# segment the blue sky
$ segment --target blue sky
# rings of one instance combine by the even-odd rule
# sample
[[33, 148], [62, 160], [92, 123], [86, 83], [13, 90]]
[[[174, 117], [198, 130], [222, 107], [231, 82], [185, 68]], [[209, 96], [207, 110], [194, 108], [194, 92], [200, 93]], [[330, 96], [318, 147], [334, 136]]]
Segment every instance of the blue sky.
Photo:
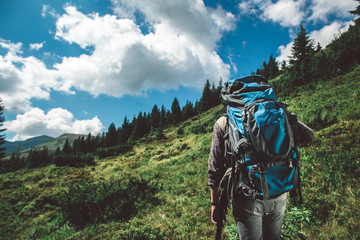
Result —
[[98, 134], [106, 130], [112, 121], [119, 128], [125, 116], [131, 119], [140, 112], [150, 112], [154, 105], [170, 108], [175, 96], [183, 107], [187, 99], [194, 102], [201, 97], [202, 89], [207, 79], [217, 85], [220, 77], [223, 81], [252, 74], [272, 53], [279, 64], [289, 57], [293, 40], [298, 32], [299, 25], [303, 24], [309, 35], [324, 47], [333, 40], [335, 35], [346, 31], [354, 16], [347, 12], [356, 8], [356, 0], [262, 0], [246, 0], [242, 1], [226, 0], [81, 0], [62, 1], [53, 0], [0, 0], [0, 96], [5, 107], [6, 139], [13, 141], [41, 135], [56, 137], [64, 133]]

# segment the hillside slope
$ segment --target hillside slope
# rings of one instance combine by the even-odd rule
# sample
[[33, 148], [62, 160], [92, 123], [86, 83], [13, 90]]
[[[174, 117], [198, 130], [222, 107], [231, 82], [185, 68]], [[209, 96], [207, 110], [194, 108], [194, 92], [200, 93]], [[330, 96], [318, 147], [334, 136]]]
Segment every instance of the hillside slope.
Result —
[[14, 142], [6, 141], [4, 145], [2, 146], [7, 149], [4, 152], [7, 154], [11, 154], [12, 152], [21, 151], [28, 148], [34, 147], [41, 144], [48, 142], [54, 139], [53, 137], [48, 137], [50, 136], [42, 135], [44, 136], [40, 136], [32, 138], [22, 141], [16, 141]]
[[[121, 155], [96, 161], [96, 166], [86, 166], [81, 168], [48, 166], [43, 168], [19, 171], [0, 175], [0, 239], [213, 239], [216, 227], [210, 222], [210, 207], [209, 190], [207, 184], [207, 161], [210, 148], [212, 127], [215, 121], [225, 111], [221, 105], [201, 115], [164, 130], [165, 139], [151, 141], [151, 136], [138, 142], [131, 151]], [[296, 208], [289, 203], [283, 231], [283, 239], [358, 239], [360, 235], [360, 190], [359, 186], [360, 172], [360, 100], [360, 67], [348, 74], [325, 82], [314, 83], [300, 89], [293, 98], [284, 99], [303, 122], [308, 123], [316, 130], [316, 140], [310, 147], [301, 150], [304, 206]], [[225, 231], [225, 237], [233, 236], [235, 227], [229, 213]]]

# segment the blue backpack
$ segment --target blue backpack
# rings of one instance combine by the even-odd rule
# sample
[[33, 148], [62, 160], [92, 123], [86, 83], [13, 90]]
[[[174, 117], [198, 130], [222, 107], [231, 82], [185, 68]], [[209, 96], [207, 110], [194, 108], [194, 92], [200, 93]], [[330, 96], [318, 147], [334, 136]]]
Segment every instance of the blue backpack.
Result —
[[232, 191], [240, 192], [245, 195], [266, 200], [277, 197], [286, 192], [290, 191], [293, 200], [298, 196], [301, 203], [302, 199], [300, 188], [300, 175], [299, 154], [296, 147], [297, 141], [296, 137], [297, 125], [296, 115], [289, 113], [286, 108], [286, 105], [276, 100], [274, 92], [268, 82], [262, 76], [250, 76], [243, 78], [229, 81], [225, 83], [221, 93], [222, 97], [227, 104], [227, 121], [224, 138], [225, 142], [225, 154], [231, 164], [231, 181]]

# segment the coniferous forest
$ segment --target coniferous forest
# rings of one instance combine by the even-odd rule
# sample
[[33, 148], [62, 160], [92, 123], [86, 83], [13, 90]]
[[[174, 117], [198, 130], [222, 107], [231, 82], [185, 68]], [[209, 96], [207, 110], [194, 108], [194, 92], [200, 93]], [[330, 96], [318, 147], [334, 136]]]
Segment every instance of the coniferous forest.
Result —
[[[106, 132], [96, 136], [81, 136], [72, 141], [65, 141], [64, 145], [51, 152], [46, 147], [31, 149], [26, 155], [16, 151], [6, 158], [2, 147], [5, 137], [3, 110], [5, 106], [0, 102], [0, 214], [0, 239], [209, 239], [214, 237], [216, 227], [210, 221], [210, 200], [207, 182], [207, 161], [211, 143], [212, 129], [216, 119], [224, 113], [225, 109], [221, 102], [220, 93], [222, 82], [220, 78], [218, 84], [206, 80], [201, 97], [194, 103], [187, 101], [183, 107], [175, 96], [170, 109], [155, 105], [150, 112], [140, 112], [131, 119], [125, 117], [121, 123], [111, 123]], [[314, 129], [316, 139], [309, 147], [300, 150], [302, 165], [302, 189], [305, 204], [298, 206], [288, 203], [282, 234], [282, 239], [360, 239], [360, 233], [360, 164], [360, 23], [358, 18], [348, 31], [336, 36], [330, 44], [322, 47], [311, 39], [302, 25], [299, 30], [293, 46], [289, 63], [277, 63], [272, 54], [254, 73], [265, 77], [274, 88], [279, 99], [289, 105], [289, 110], [296, 113], [299, 119]], [[236, 239], [236, 227], [229, 211], [224, 231], [224, 239]], [[360, 15], [359, 7], [350, 13]]]

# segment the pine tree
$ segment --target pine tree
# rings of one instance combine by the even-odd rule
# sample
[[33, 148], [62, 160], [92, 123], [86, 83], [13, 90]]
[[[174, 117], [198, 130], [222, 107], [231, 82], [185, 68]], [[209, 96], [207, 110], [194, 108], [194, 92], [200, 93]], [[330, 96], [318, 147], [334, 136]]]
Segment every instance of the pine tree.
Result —
[[211, 104], [213, 97], [210, 87], [210, 81], [208, 80], [206, 80], [205, 86], [204, 86], [201, 99], [200, 100], [200, 112], [204, 112], [211, 108]]
[[21, 159], [20, 154], [18, 149], [17, 151], [12, 153], [9, 161], [4, 162], [4, 163], [1, 169], [0, 168], [1, 172], [15, 171], [21, 169], [25, 167], [25, 162], [24, 158], [22, 158]]
[[49, 162], [49, 158], [48, 149], [45, 145], [42, 150], [39, 153], [39, 160], [40, 164], [45, 164]]
[[80, 149], [79, 144], [80, 146], [79, 141], [79, 137], [78, 139], [74, 139], [73, 143], [72, 144], [72, 151], [75, 153], [80, 152]]
[[290, 63], [294, 81], [296, 85], [301, 85], [311, 81], [312, 67], [311, 62], [315, 52], [314, 47], [314, 40], [311, 40], [302, 24], [300, 27], [300, 32], [299, 32], [291, 50], [293, 55], [290, 58]]
[[133, 126], [133, 128], [131, 136], [132, 140], [136, 140], [140, 139], [143, 135], [143, 123], [144, 125], [143, 119], [143, 115], [141, 111], [136, 119], [135, 116], [132, 122]]
[[55, 151], [55, 155], [57, 156], [61, 154], [61, 152], [60, 147], [57, 147]]
[[167, 113], [166, 109], [164, 105], [162, 105], [160, 113], [160, 124], [161, 126], [165, 126], [168, 125]]
[[315, 53], [319, 53], [322, 49], [322, 48], [319, 42], [318, 41], [315, 51]]
[[127, 142], [131, 135], [132, 131], [132, 126], [129, 122], [128, 118], [125, 116], [123, 123], [119, 132], [118, 140], [118, 144], [123, 144]]
[[91, 133], [88, 133], [88, 134], [85, 140], [85, 152], [90, 153], [94, 152], [96, 149], [95, 139], [96, 138], [92, 137]]
[[[360, 0], [355, 0], [359, 2], [359, 5], [355, 8], [357, 9], [349, 11], [351, 14], [355, 15], [360, 16]], [[360, 24], [360, 18], [357, 18], [355, 21], [355, 22], [357, 25]]]
[[256, 70], [256, 75], [260, 75], [264, 77], [264, 78], [268, 80], [277, 77], [280, 73], [278, 65], [275, 60], [272, 53], [271, 54], [267, 63], [264, 61], [261, 68]]
[[150, 114], [146, 114], [146, 112], [144, 112], [143, 121], [143, 133], [142, 135], [144, 136], [149, 133], [150, 133], [151, 127], [151, 116]]
[[210, 107], [213, 107], [219, 105], [221, 103], [220, 96], [219, 91], [218, 93], [218, 88], [216, 88], [214, 82], [212, 85], [211, 92], [212, 96], [210, 104]]
[[72, 149], [71, 148], [68, 138], [66, 138], [66, 140], [63, 146], [62, 153], [63, 154], [70, 154]]
[[267, 76], [269, 80], [274, 78], [278, 76], [279, 74], [279, 68], [277, 63], [276, 62], [275, 57], [274, 59], [272, 52], [269, 58], [267, 66], [268, 72], [268, 76]]
[[265, 78], [266, 79], [270, 78], [269, 77], [268, 71], [268, 67], [266, 61], [264, 61], [262, 65], [263, 75]]
[[151, 112], [151, 116], [150, 118], [151, 124], [151, 128], [153, 129], [157, 129], [159, 127], [160, 123], [160, 119], [161, 117], [160, 112], [157, 106], [158, 105], [154, 105], [154, 106]]
[[[3, 128], [3, 122], [5, 121], [5, 117], [3, 116], [4, 112], [4, 107], [2, 103], [2, 99], [0, 97], [0, 133], [5, 131], [7, 129]], [[2, 161], [1, 161], [5, 156], [5, 152], [3, 152], [7, 149], [1, 146], [5, 144], [5, 136], [4, 134], [0, 134], [0, 166]]]
[[194, 116], [195, 114], [193, 105], [188, 99], [185, 105], [182, 110], [182, 116], [183, 120], [189, 119], [190, 118]]
[[217, 89], [217, 95], [218, 95], [220, 100], [219, 100], [221, 104], [221, 97], [220, 99], [221, 93], [221, 91], [223, 87], [222, 84], [222, 80], [223, 82], [222, 78], [220, 78]]
[[18, 163], [20, 162], [20, 158], [18, 153], [13, 152], [11, 155], [10, 159], [7, 163], [6, 166], [6, 170], [9, 171], [15, 171], [23, 167], [24, 166], [20, 167]]
[[86, 148], [85, 137], [83, 136], [82, 135], [79, 139], [79, 146], [80, 152], [84, 153], [86, 152]]
[[286, 61], [283, 61], [281, 65], [281, 70], [280, 71], [281, 73], [285, 72], [286, 68], [287, 70], [287, 65]]
[[29, 168], [35, 168], [39, 167], [41, 163], [40, 152], [35, 149], [31, 148], [29, 153], [27, 157], [27, 164]]
[[194, 111], [195, 115], [199, 114], [200, 112], [200, 101], [198, 100], [197, 99], [194, 105]]
[[180, 106], [177, 98], [175, 97], [172, 103], [171, 109], [172, 123], [176, 124], [176, 123], [180, 122], [182, 118], [182, 114]]
[[105, 146], [108, 147], [115, 146], [117, 142], [118, 136], [118, 134], [114, 123], [111, 123], [108, 129], [108, 131], [105, 138]]

